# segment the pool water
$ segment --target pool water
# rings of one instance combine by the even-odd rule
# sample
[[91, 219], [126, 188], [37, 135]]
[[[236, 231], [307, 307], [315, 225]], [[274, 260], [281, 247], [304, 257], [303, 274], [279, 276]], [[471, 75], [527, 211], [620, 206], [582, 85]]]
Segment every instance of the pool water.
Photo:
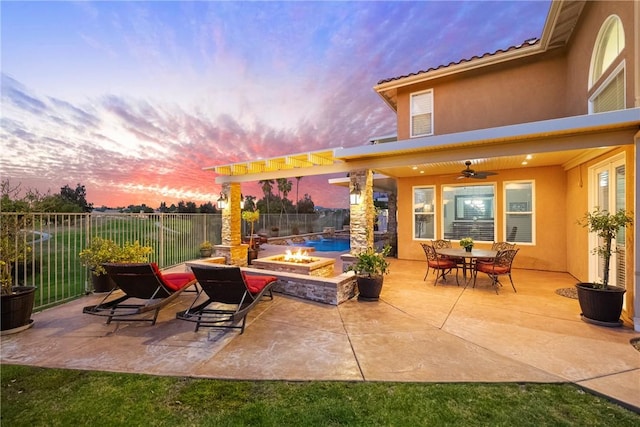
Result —
[[306, 246], [315, 248], [315, 251], [323, 252], [334, 251], [342, 252], [343, 251], [348, 251], [350, 248], [350, 241], [345, 239], [324, 239], [317, 241], [310, 241], [306, 242]]

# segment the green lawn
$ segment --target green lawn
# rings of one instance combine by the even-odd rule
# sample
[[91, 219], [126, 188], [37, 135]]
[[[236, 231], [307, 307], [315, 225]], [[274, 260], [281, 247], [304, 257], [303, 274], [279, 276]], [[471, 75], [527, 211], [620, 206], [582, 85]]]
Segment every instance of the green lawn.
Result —
[[413, 383], [243, 381], [230, 381], [38, 368], [3, 364], [1, 372], [1, 424], [8, 426], [80, 426], [89, 425], [112, 426], [243, 426], [248, 425], [271, 426], [327, 426], [350, 425], [373, 426], [425, 426], [429, 425], [486, 426], [640, 426], [640, 416], [613, 403], [585, 392], [571, 384], [435, 384]]

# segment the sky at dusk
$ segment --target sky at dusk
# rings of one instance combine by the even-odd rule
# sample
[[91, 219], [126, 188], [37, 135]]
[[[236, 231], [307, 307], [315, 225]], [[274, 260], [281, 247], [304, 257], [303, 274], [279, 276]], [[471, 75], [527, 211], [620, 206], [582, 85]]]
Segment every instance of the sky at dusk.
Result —
[[[372, 89], [378, 81], [510, 47], [541, 34], [550, 3], [546, 1], [299, 2], [224, 2], [23, 2], [1, 1], [1, 44], [0, 177], [42, 192], [58, 193], [63, 185], [85, 184], [88, 201], [97, 206], [125, 206], [144, 203], [157, 208], [162, 200], [169, 205], [178, 201], [215, 202], [221, 190], [212, 171], [202, 171], [204, 167], [307, 151], [364, 145], [370, 137], [395, 133], [395, 114]], [[317, 206], [347, 207], [347, 190], [327, 185], [328, 176], [302, 178], [298, 194], [309, 193]], [[258, 183], [242, 183], [242, 193], [262, 197]]]

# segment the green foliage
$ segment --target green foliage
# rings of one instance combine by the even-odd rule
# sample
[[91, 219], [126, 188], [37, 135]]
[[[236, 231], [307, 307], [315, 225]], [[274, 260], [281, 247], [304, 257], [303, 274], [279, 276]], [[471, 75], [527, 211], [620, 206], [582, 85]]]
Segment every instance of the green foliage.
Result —
[[102, 264], [106, 263], [141, 263], [148, 262], [148, 258], [154, 249], [148, 246], [142, 246], [137, 240], [133, 242], [126, 241], [121, 248], [114, 240], [95, 237], [91, 242], [91, 244], [79, 253], [79, 257], [83, 265], [87, 267], [97, 276], [107, 273]]
[[385, 258], [391, 252], [391, 247], [387, 245], [380, 252], [376, 252], [373, 248], [367, 248], [367, 250], [356, 255], [356, 262], [348, 268], [353, 271], [358, 275], [371, 277], [386, 274], [389, 272], [389, 263]]
[[461, 247], [468, 248], [468, 247], [472, 247], [474, 246], [474, 242], [472, 238], [470, 237], [466, 237], [462, 239], [461, 239], [459, 243]]
[[0, 289], [2, 294], [11, 294], [12, 290], [13, 282], [12, 270], [15, 263], [24, 260], [31, 251], [30, 240], [31, 242], [31, 236], [26, 235], [24, 230], [30, 228], [34, 217], [27, 212], [31, 209], [28, 198], [18, 198], [20, 186], [12, 186], [9, 180], [2, 180], [0, 184], [0, 207], [3, 212], [15, 212], [15, 214], [4, 215], [0, 224]]
[[582, 219], [578, 220], [578, 224], [588, 229], [588, 231], [594, 233], [602, 239], [602, 243], [593, 249], [593, 253], [602, 258], [604, 265], [603, 269], [604, 273], [602, 280], [601, 287], [606, 289], [609, 281], [610, 259], [613, 253], [617, 250], [612, 248], [612, 240], [617, 236], [619, 232], [623, 232], [626, 227], [633, 224], [633, 218], [631, 213], [621, 209], [614, 214], [596, 207], [592, 212], [587, 212]]
[[1, 372], [1, 390], [2, 424], [9, 426], [40, 426], [100, 425], [161, 426], [178, 425], [201, 426], [340, 426], [345, 425], [368, 426], [431, 426], [450, 425], [473, 426], [638, 426], [640, 415], [604, 399], [588, 393], [571, 384], [512, 384], [426, 383], [311, 381], [298, 382], [276, 381], [230, 381], [180, 377], [168, 377], [88, 371], [38, 368], [3, 364]]
[[200, 250], [212, 250], [213, 248], [213, 246], [211, 242], [207, 240], [206, 240], [202, 242], [200, 246]]

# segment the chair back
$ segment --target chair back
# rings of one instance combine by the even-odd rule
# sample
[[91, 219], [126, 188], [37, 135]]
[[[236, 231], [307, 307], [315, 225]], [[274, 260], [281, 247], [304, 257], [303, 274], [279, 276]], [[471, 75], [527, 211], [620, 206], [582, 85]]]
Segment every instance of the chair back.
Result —
[[434, 248], [430, 245], [426, 243], [421, 243], [421, 245], [425, 253], [426, 257], [428, 261], [437, 261], [437, 254]]
[[451, 248], [451, 241], [449, 240], [440, 239], [438, 240], [432, 240], [432, 247], [436, 249]]
[[510, 249], [501, 251], [497, 254], [494, 262], [494, 266], [507, 268], [509, 272], [510, 271], [514, 259], [519, 249]]
[[240, 267], [204, 266], [192, 266], [191, 268], [196, 278], [202, 289], [212, 301], [228, 304], [239, 304], [239, 305], [251, 303], [254, 299], [247, 287], [242, 274]]
[[494, 242], [491, 249], [498, 252], [506, 250], [515, 249], [516, 244], [514, 244], [506, 242]]
[[173, 294], [163, 281], [160, 273], [156, 266], [150, 263], [105, 263], [103, 266], [111, 278], [122, 291], [129, 296], [135, 298], [146, 299], [165, 298]]

